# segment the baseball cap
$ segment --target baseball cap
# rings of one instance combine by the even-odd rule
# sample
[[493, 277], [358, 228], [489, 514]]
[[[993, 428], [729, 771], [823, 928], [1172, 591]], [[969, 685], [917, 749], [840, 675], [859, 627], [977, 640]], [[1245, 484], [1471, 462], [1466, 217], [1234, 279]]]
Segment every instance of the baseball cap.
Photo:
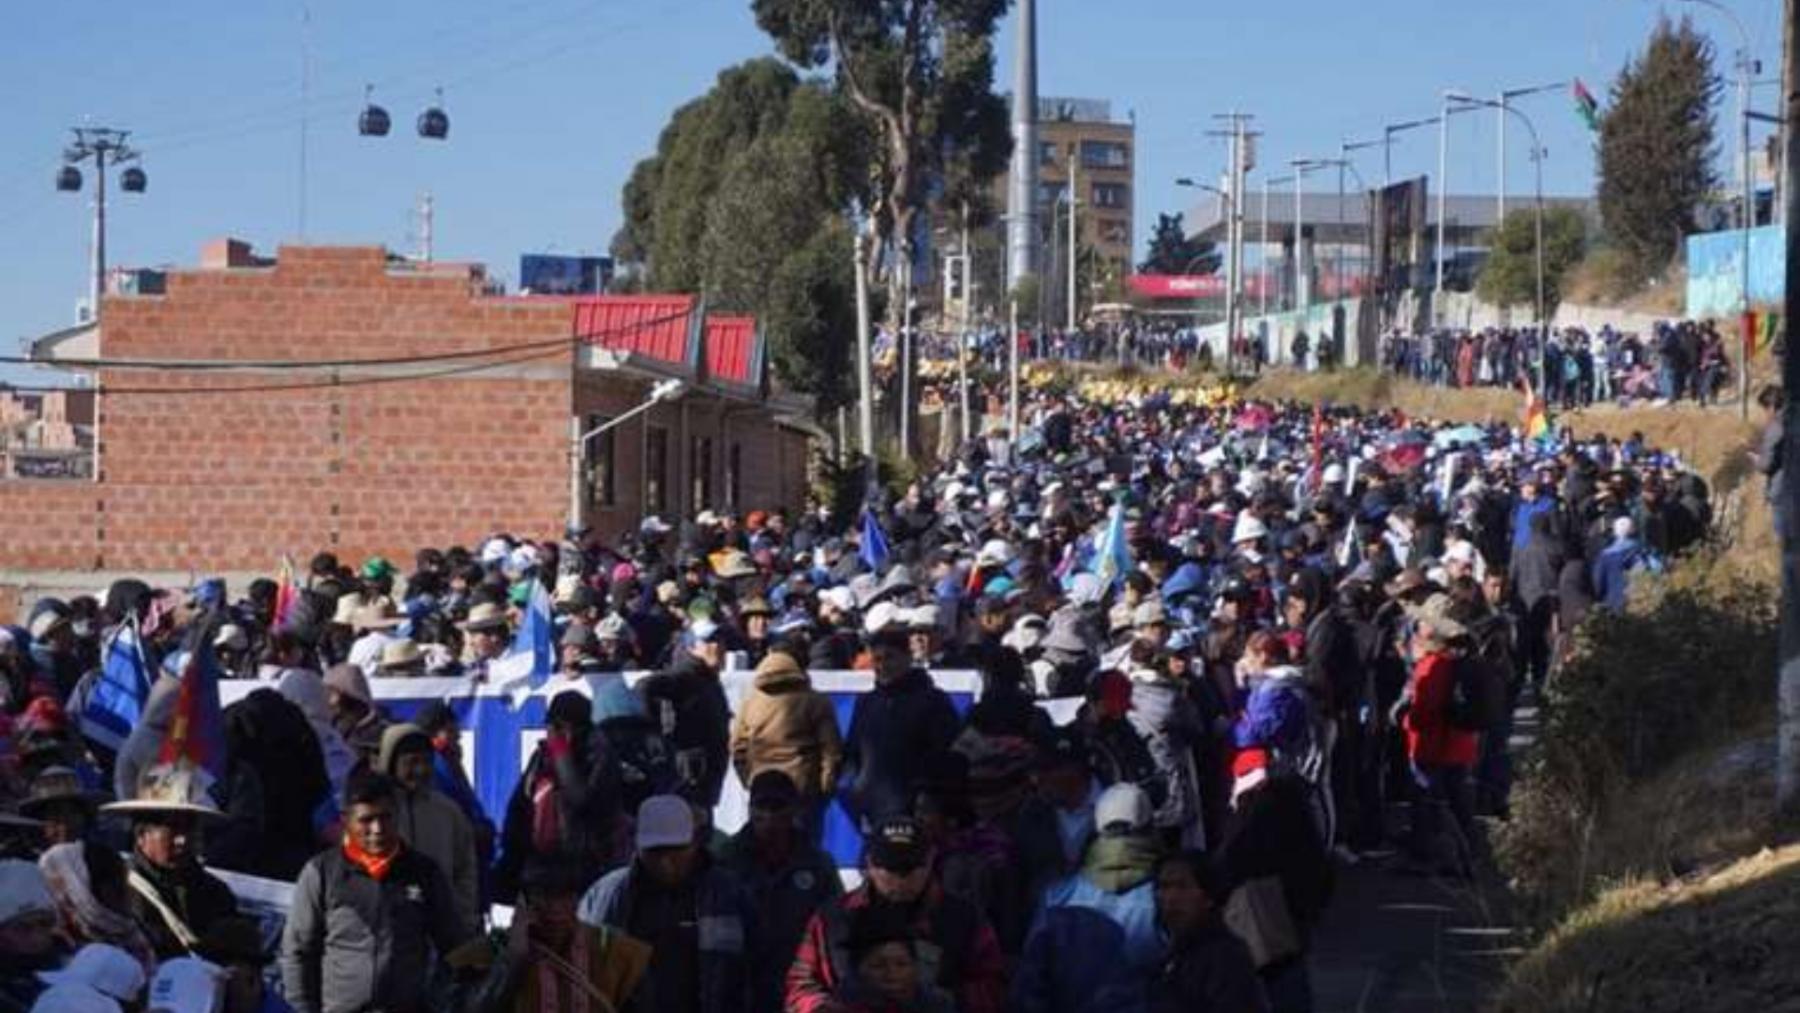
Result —
[[866, 841], [866, 858], [870, 866], [902, 874], [911, 872], [925, 864], [929, 850], [923, 829], [917, 821], [908, 816], [897, 816], [882, 820]]
[[638, 809], [636, 835], [636, 845], [640, 851], [658, 848], [687, 846], [694, 843], [694, 812], [687, 801], [676, 795], [656, 795], [645, 799]]
[[39, 979], [50, 985], [83, 985], [123, 1003], [133, 1002], [144, 989], [145, 972], [139, 960], [120, 948], [102, 943], [89, 943], [81, 948], [64, 968], [57, 971], [40, 973]]
[[1095, 826], [1103, 833], [1136, 833], [1147, 829], [1151, 821], [1153, 810], [1149, 799], [1143, 790], [1135, 785], [1120, 783], [1107, 788], [1097, 800], [1095, 808]]
[[0, 926], [28, 914], [41, 913], [56, 914], [56, 906], [49, 892], [43, 875], [36, 863], [19, 859], [0, 860]]
[[217, 965], [199, 958], [183, 957], [164, 961], [158, 968], [150, 987], [148, 1013], [215, 1013], [223, 1006], [225, 971]]

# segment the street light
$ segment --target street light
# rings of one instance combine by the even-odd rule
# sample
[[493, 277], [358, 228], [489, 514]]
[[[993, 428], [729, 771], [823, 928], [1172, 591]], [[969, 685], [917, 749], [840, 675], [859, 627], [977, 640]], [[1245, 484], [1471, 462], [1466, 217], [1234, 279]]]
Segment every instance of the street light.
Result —
[[683, 390], [683, 380], [670, 378], [658, 382], [652, 387], [643, 403], [585, 432], [581, 429], [581, 419], [579, 415], [572, 417], [569, 453], [570, 473], [569, 529], [577, 532], [586, 526], [586, 498], [582, 473], [586, 446], [590, 440], [611, 430], [663, 402], [677, 397]]
[[[1443, 108], [1438, 119], [1440, 134], [1438, 185], [1438, 211], [1434, 253], [1435, 276], [1431, 312], [1431, 318], [1434, 325], [1438, 323], [1442, 309], [1447, 226], [1448, 124], [1451, 115], [1473, 111], [1478, 105], [1496, 105], [1491, 102], [1477, 102], [1454, 90], [1446, 90], [1443, 94]], [[1452, 104], [1457, 101], [1472, 103], [1457, 107]]]
[[1293, 176], [1295, 213], [1293, 228], [1294, 272], [1295, 276], [1294, 299], [1294, 310], [1299, 311], [1310, 305], [1310, 286], [1307, 282], [1302, 246], [1303, 240], [1303, 207], [1302, 183], [1306, 172], [1325, 167], [1327, 163], [1317, 159], [1295, 158], [1288, 163], [1294, 170]]
[[1392, 185], [1391, 163], [1391, 152], [1394, 136], [1399, 133], [1426, 126], [1438, 124], [1441, 118], [1436, 116], [1386, 125], [1383, 131], [1384, 165], [1383, 188]]
[[[106, 128], [71, 128], [76, 140], [63, 153], [64, 165], [56, 176], [56, 190], [63, 192], [78, 192], [83, 181], [78, 164], [91, 160], [95, 167], [95, 199], [92, 231], [89, 315], [91, 320], [99, 320], [106, 268], [106, 170], [109, 165], [116, 166], [137, 161], [141, 154], [128, 144], [129, 131]], [[120, 186], [128, 193], [143, 193], [147, 187], [147, 176], [141, 168], [133, 166], [121, 173]]]
[[1285, 185], [1291, 180], [1291, 175], [1273, 178], [1265, 177], [1262, 187], [1261, 214], [1261, 268], [1263, 277], [1260, 285], [1259, 304], [1259, 315], [1266, 317], [1268, 313], [1268, 295], [1270, 276], [1268, 264], [1270, 240], [1269, 233], [1269, 200], [1271, 187]]
[[1570, 85], [1570, 81], [1559, 81], [1550, 84], [1516, 89], [1503, 89], [1499, 94], [1497, 138], [1498, 136], [1498, 168], [1497, 221], [1503, 221], [1506, 213], [1507, 176], [1506, 147], [1506, 129], [1508, 106], [1511, 100], [1536, 94], [1562, 90]]
[[1445, 92], [1446, 103], [1462, 103], [1462, 107], [1454, 109], [1447, 106], [1447, 112], [1459, 112], [1478, 107], [1499, 108], [1503, 113], [1518, 117], [1531, 135], [1534, 170], [1535, 200], [1534, 246], [1536, 283], [1536, 311], [1538, 338], [1538, 370], [1540, 391], [1546, 381], [1545, 370], [1545, 350], [1548, 339], [1548, 321], [1546, 317], [1544, 259], [1542, 163], [1547, 154], [1541, 144], [1533, 120], [1520, 110], [1496, 100], [1482, 99], [1455, 92]]

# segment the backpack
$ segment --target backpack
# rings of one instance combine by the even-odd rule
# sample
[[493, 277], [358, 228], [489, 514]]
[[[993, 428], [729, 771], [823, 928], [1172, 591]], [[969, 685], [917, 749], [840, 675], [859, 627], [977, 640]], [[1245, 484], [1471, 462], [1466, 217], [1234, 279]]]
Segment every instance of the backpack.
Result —
[[1472, 732], [1486, 732], [1492, 730], [1500, 721], [1509, 703], [1508, 674], [1504, 666], [1476, 652], [1455, 659], [1449, 711], [1450, 724], [1459, 729]]

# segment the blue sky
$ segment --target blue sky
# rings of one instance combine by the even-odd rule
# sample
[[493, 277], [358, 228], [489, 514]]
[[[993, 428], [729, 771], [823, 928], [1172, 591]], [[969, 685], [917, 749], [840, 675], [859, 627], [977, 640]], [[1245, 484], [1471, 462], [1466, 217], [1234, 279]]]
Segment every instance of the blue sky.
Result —
[[[772, 51], [743, 0], [385, 0], [380, 4], [310, 0], [311, 86], [307, 239], [412, 249], [412, 206], [426, 189], [435, 195], [437, 257], [480, 260], [511, 282], [522, 251], [603, 252], [619, 220], [619, 187], [678, 104], [705, 91], [721, 67]], [[204, 239], [232, 234], [266, 251], [298, 236], [302, 6], [298, 1], [107, 3], [36, 5], [0, 38], [0, 144], [0, 347], [69, 323], [86, 282], [88, 198], [54, 192], [51, 182], [69, 126], [86, 123], [132, 128], [150, 178], [149, 193], [110, 200], [110, 261], [125, 265], [192, 264]], [[1155, 213], [1189, 203], [1171, 181], [1180, 174], [1215, 179], [1224, 165], [1224, 143], [1205, 136], [1213, 113], [1235, 108], [1256, 113], [1264, 164], [1335, 154], [1340, 139], [1378, 136], [1381, 124], [1433, 114], [1438, 92], [1451, 86], [1481, 93], [1579, 76], [1599, 95], [1663, 9], [1692, 13], [1730, 56], [1734, 35], [1719, 15], [1683, 4], [1620, 0], [1407, 0], [1222, 3], [1205, 0], [1040, 0], [1040, 91], [1106, 98], [1138, 122], [1136, 209], [1140, 250]], [[1591, 143], [1563, 92], [1526, 100], [1550, 150], [1546, 188], [1553, 193], [1588, 193], [1593, 178]], [[1454, 119], [1450, 190], [1492, 192], [1496, 173], [1492, 114]], [[1778, 65], [1780, 4], [1773, 0], [1726, 0], [1746, 22], [1769, 77]], [[1421, 130], [1396, 143], [1395, 176], [1436, 171], [1435, 134]], [[353, 124], [368, 82], [397, 122], [384, 140], [358, 138]], [[418, 140], [411, 123], [441, 84], [452, 125], [447, 144]], [[1521, 138], [1511, 144], [1510, 188], [1523, 195], [1531, 171]], [[1002, 28], [997, 83], [1010, 81], [1011, 21]], [[1379, 179], [1380, 152], [1362, 152], [1363, 176]]]

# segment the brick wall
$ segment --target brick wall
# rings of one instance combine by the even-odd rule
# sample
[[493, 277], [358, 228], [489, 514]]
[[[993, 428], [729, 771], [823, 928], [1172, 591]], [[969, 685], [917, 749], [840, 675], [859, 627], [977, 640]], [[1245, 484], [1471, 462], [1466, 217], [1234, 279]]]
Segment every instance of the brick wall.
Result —
[[[325, 547], [353, 560], [375, 551], [408, 559], [418, 545], [473, 541], [499, 528], [544, 536], [561, 530], [570, 356], [558, 349], [553, 355], [482, 374], [409, 379], [395, 370], [342, 369], [339, 385], [280, 391], [196, 392], [192, 388], [250, 388], [331, 381], [331, 373], [101, 371], [102, 386], [122, 388], [99, 403], [102, 482], [74, 487], [32, 482], [0, 485], [0, 569], [269, 569], [284, 551], [300, 558]], [[391, 358], [510, 346], [568, 335], [568, 308], [557, 302], [482, 298], [477, 293], [478, 275], [464, 267], [423, 271], [391, 268], [381, 248], [287, 248], [272, 267], [173, 272], [161, 296], [107, 297], [102, 353], [111, 358], [273, 360]], [[409, 367], [438, 372], [460, 363]]]

